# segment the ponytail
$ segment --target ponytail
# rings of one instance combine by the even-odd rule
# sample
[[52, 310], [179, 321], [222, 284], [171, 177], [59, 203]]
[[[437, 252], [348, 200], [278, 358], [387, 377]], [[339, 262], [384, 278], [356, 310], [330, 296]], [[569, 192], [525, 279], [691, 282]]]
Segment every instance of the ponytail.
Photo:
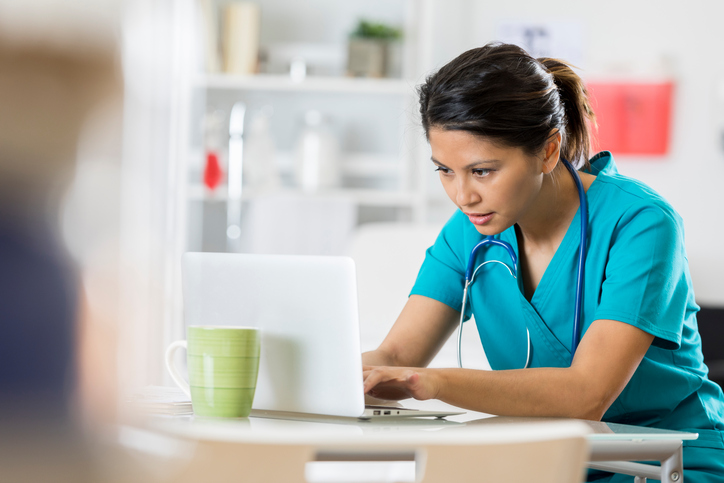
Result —
[[590, 125], [595, 126], [595, 115], [590, 105], [587, 90], [582, 80], [572, 69], [569, 64], [557, 59], [549, 58], [539, 58], [538, 60], [553, 77], [559, 91], [560, 99], [565, 111], [565, 129], [561, 151], [562, 156], [577, 166], [576, 159], [584, 162], [576, 167], [590, 168], [588, 161], [592, 138]]
[[427, 136], [431, 127], [447, 130], [463, 130], [507, 146], [520, 148], [530, 155], [536, 155], [550, 140], [552, 131], [557, 130], [562, 134], [561, 155], [578, 169], [589, 168], [588, 159], [591, 139], [590, 124], [595, 123], [595, 116], [590, 106], [585, 86], [569, 65], [559, 60], [547, 58], [536, 59], [516, 45], [495, 42], [465, 52], [433, 74], [418, 88], [422, 126]]

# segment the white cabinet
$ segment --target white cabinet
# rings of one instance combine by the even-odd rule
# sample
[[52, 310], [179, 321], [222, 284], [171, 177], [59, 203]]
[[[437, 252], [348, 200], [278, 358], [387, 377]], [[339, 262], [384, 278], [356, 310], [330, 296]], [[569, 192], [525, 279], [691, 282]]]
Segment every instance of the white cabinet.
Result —
[[[245, 184], [242, 190], [242, 216], [255, 199], [275, 193], [289, 195], [331, 197], [349, 200], [358, 207], [357, 222], [386, 220], [423, 221], [427, 219], [430, 200], [427, 179], [428, 156], [419, 120], [416, 87], [426, 69], [425, 27], [430, 9], [428, 1], [398, 0], [387, 2], [348, 2], [344, 8], [333, 0], [318, 0], [287, 14], [300, 16], [296, 28], [283, 28], [287, 20], [279, 0], [261, 0], [261, 45], [263, 49], [281, 42], [291, 45], [313, 42], [336, 42], [338, 48], [345, 50], [346, 38], [339, 35], [340, 25], [352, 25], [360, 18], [378, 18], [393, 15], [386, 21], [403, 27], [404, 33], [401, 61], [402, 78], [355, 78], [340, 76], [319, 76], [311, 75], [295, 80], [285, 74], [230, 75], [221, 73], [196, 75], [191, 81], [188, 112], [190, 121], [188, 136], [183, 147], [188, 153], [188, 186], [187, 249], [216, 251], [224, 249], [226, 209], [235, 201], [229, 199], [226, 178], [213, 192], [203, 185], [204, 150], [201, 121], [206, 111], [219, 110], [227, 120], [223, 128], [228, 134], [228, 116], [234, 103], [242, 102], [246, 107], [245, 123], [250, 123], [263, 110], [274, 113], [268, 119], [274, 146], [274, 161], [279, 169], [281, 185], [273, 190]], [[304, 113], [312, 109], [322, 112], [328, 121], [339, 147], [337, 159], [340, 181], [337, 187], [320, 190], [314, 194], [302, 193], [294, 177], [295, 151], [303, 125]], [[314, 27], [320, 25], [319, 13], [328, 12], [336, 18], [327, 19], [326, 33], [313, 32]], [[222, 149], [220, 154], [225, 173], [228, 151]], [[298, 34], [301, 38], [287, 38]]]

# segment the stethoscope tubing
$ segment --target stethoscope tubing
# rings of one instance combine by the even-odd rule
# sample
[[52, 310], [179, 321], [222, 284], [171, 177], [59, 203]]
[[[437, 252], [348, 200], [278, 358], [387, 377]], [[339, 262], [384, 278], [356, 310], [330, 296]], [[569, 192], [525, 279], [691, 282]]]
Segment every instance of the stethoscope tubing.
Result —
[[[579, 176], [575, 169], [567, 160], [561, 157], [561, 160], [573, 177], [579, 195], [581, 224], [581, 243], [579, 248], [577, 281], [576, 286], [576, 296], [571, 351], [571, 365], [580, 340], [581, 328], [583, 285], [585, 273], [585, 262], [587, 246], [588, 220], [588, 210], [586, 194]], [[479, 268], [487, 263], [496, 262], [510, 268], [502, 262], [494, 260], [484, 262], [475, 269], [475, 260], [480, 249], [487, 245], [495, 245], [505, 248], [513, 262], [513, 270], [510, 274], [517, 278], [517, 257], [511, 245], [506, 242], [488, 236], [477, 244], [471, 251], [466, 268], [465, 275], [463, 299], [458, 332], [457, 359], [458, 367], [462, 368], [462, 333], [468, 289], [474, 278], [475, 274]], [[530, 364], [531, 343], [528, 329], [526, 327], [528, 339], [528, 347], [525, 368]]]
[[472, 280], [474, 272], [475, 260], [479, 250], [486, 245], [490, 244], [499, 246], [505, 248], [513, 262], [515, 276], [517, 276], [517, 257], [512, 247], [507, 243], [496, 239], [491, 236], [488, 236], [474, 247], [471, 252], [466, 269], [465, 276], [465, 281], [468, 285]]
[[582, 313], [582, 303], [585, 267], [585, 261], [587, 248], [588, 220], [588, 213], [587, 198], [579, 175], [569, 162], [562, 158], [564, 164], [571, 174], [578, 190], [580, 207], [581, 225], [580, 244], [579, 248], [578, 267], [576, 290], [576, 297], [574, 321], [571, 348], [571, 364], [580, 341], [582, 325], [581, 321]]

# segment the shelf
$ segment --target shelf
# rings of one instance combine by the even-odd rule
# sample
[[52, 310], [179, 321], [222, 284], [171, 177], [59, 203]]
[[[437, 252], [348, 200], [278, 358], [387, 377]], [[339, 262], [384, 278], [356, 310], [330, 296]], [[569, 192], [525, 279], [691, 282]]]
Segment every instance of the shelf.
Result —
[[[359, 177], [399, 177], [403, 161], [394, 155], [352, 152], [340, 154], [339, 168], [341, 176]], [[277, 151], [275, 159], [281, 175], [291, 175], [294, 169], [295, 153], [286, 151]], [[204, 158], [200, 150], [194, 149], [188, 157], [189, 166], [192, 170], [201, 171], [203, 167]], [[225, 148], [222, 152], [223, 156], [227, 155]]]
[[218, 90], [240, 90], [263, 91], [292, 92], [314, 92], [364, 94], [411, 95], [415, 93], [415, 86], [406, 80], [398, 79], [363, 78], [345, 77], [307, 77], [300, 81], [294, 81], [291, 77], [284, 75], [270, 75], [266, 74], [250, 75], [208, 74], [198, 76], [194, 83], [195, 87]]
[[[328, 190], [323, 190], [313, 193], [307, 193], [293, 189], [281, 189], [274, 191], [258, 191], [247, 188], [242, 191], [242, 200], [251, 200], [265, 196], [276, 195], [293, 195], [313, 197], [331, 197], [348, 198], [360, 205], [365, 206], [396, 207], [413, 207], [421, 201], [419, 193], [385, 190], [344, 188]], [[213, 191], [208, 190], [204, 185], [193, 184], [188, 187], [188, 199], [194, 201], [212, 201], [225, 202], [228, 198], [226, 187], [222, 186]]]

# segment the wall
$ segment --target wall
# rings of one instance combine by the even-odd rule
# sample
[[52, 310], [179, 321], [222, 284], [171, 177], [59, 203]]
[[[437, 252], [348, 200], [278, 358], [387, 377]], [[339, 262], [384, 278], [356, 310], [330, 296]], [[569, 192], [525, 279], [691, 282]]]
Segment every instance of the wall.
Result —
[[724, 191], [720, 187], [724, 174], [724, 62], [720, 61], [724, 35], [718, 20], [724, 17], [724, 3], [713, 1], [676, 2], [671, 0], [652, 2], [613, 0], [602, 2], [568, 0], [488, 2], [472, 0], [449, 0], [445, 2], [436, 1], [432, 66], [440, 66], [468, 48], [481, 45], [496, 38], [498, 21], [509, 19], [540, 21], [571, 20], [583, 24], [583, 56], [580, 73], [586, 80], [604, 77], [637, 78], [669, 74], [676, 82], [671, 144], [668, 156], [653, 158], [615, 156], [620, 172], [645, 182], [664, 195], [684, 218], [686, 230], [686, 243], [698, 301], [702, 304], [724, 306], [724, 254], [718, 241], [724, 237], [724, 218], [720, 210], [724, 205]]

